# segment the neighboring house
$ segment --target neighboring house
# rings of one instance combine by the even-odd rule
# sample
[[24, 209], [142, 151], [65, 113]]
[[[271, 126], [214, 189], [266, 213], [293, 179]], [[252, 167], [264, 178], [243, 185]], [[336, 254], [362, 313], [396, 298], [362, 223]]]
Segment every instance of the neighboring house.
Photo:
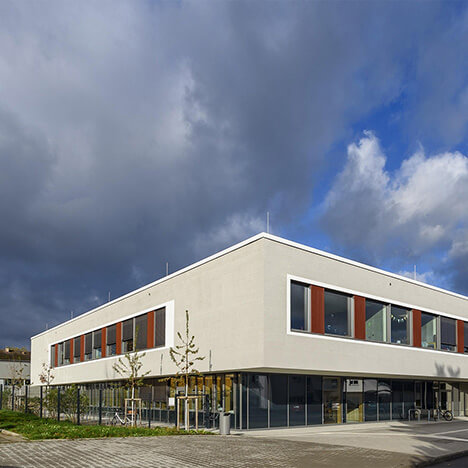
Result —
[[30, 365], [31, 353], [23, 349], [8, 347], [4, 349], [0, 349], [0, 385], [10, 385], [11, 383], [22, 379], [25, 383], [29, 383], [30, 375]]
[[145, 349], [142, 372], [148, 371], [144, 398], [159, 402], [162, 408], [172, 405], [178, 389], [174, 379], [161, 379], [175, 375], [177, 370], [169, 357], [169, 349], [176, 342], [176, 332], [185, 330], [185, 309], [190, 311], [190, 331], [205, 358], [197, 367], [204, 374], [190, 379], [190, 392], [207, 395], [213, 411], [220, 407], [234, 412], [233, 425], [238, 428], [254, 428], [399, 419], [407, 419], [409, 409], [451, 408], [456, 415], [468, 413], [468, 297], [457, 294], [267, 234], [263, 233], [46, 331], [32, 337], [32, 385], [40, 385], [39, 375], [44, 362], [54, 367], [54, 385], [79, 383], [98, 388], [110, 388], [121, 378], [113, 368], [118, 356], [130, 349]]

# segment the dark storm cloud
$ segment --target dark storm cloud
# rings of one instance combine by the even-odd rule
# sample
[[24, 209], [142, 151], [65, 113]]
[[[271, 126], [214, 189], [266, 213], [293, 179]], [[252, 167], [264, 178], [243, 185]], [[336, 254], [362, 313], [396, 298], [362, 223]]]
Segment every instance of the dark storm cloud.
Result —
[[307, 207], [314, 184], [329, 148], [348, 134], [352, 123], [399, 96], [407, 80], [409, 56], [416, 60], [436, 25], [441, 29], [456, 20], [441, 11], [440, 4], [361, 3], [157, 2], [1, 2], [0, 7], [0, 164], [2, 229], [0, 251], [0, 295], [1, 319], [0, 344], [25, 343], [30, 335], [82, 311], [105, 301], [109, 289], [114, 297], [163, 275], [168, 260], [173, 270], [262, 229], [265, 210], [274, 208], [277, 225], [297, 219]]

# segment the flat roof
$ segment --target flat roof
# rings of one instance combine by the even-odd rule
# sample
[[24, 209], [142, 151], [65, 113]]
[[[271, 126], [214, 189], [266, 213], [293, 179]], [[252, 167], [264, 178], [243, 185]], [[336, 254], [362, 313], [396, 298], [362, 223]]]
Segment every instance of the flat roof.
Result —
[[157, 280], [101, 305], [91, 310], [59, 324], [49, 329], [32, 336], [31, 339], [35, 338], [54, 330], [79, 319], [125, 299], [145, 290], [200, 266], [261, 239], [266, 239], [318, 255], [381, 274], [436, 291], [468, 301], [468, 296], [460, 294], [400, 275], [390, 272], [362, 263], [355, 261], [292, 241], [264, 232], [262, 232], [254, 236], [192, 264]]

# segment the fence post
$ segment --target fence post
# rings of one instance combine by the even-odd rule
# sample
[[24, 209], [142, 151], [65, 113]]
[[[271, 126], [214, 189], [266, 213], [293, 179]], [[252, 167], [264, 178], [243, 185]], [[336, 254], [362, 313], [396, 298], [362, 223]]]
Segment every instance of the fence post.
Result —
[[15, 398], [15, 386], [13, 383], [12, 389], [12, 393], [11, 408], [13, 412], [15, 410], [15, 406], [14, 402]]
[[43, 416], [43, 387], [41, 384], [40, 391], [40, 418], [44, 417]]
[[102, 423], [102, 388], [99, 388], [99, 402], [98, 423], [100, 426]]
[[149, 403], [148, 414], [148, 427], [151, 428], [151, 402], [152, 404], [151, 400]]
[[80, 425], [80, 414], [81, 410], [80, 405], [80, 387], [77, 387], [77, 425]]
[[57, 395], [57, 420], [60, 421], [60, 413], [61, 407], [60, 409], [61, 397], [61, 389], [59, 385]]
[[27, 413], [28, 411], [28, 386], [26, 383], [25, 388], [25, 403], [24, 412]]
[[3, 407], [3, 384], [0, 384], [0, 411]]

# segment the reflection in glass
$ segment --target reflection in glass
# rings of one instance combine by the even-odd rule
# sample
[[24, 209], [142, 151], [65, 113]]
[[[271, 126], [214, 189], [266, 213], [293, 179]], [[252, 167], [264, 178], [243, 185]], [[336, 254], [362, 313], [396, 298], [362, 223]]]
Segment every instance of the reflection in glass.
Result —
[[322, 424], [322, 378], [319, 376], [308, 376], [306, 380], [307, 382], [307, 425]]
[[452, 351], [456, 351], [456, 323], [455, 319], [444, 317], [440, 317], [441, 333], [441, 349], [446, 350]]
[[373, 379], [364, 379], [364, 387], [365, 409], [365, 421], [377, 421], [377, 380]]
[[306, 285], [292, 281], [291, 284], [291, 329], [294, 330], [310, 331], [310, 319], [309, 321], [310, 311], [309, 302], [310, 288]]
[[387, 308], [385, 304], [369, 300], [366, 299], [366, 340], [385, 342], [387, 339], [387, 316], [386, 312]]
[[435, 349], [437, 346], [437, 317], [431, 314], [425, 313], [421, 313], [421, 343], [422, 347]]
[[363, 422], [363, 383], [362, 379], [346, 379], [346, 422]]
[[324, 294], [325, 310], [325, 333], [330, 334], [346, 336], [350, 335], [349, 328], [349, 296], [339, 293], [333, 292], [326, 290]]
[[305, 403], [306, 395], [305, 380], [305, 376], [289, 376], [289, 426], [301, 425], [305, 425]]
[[403, 393], [403, 381], [393, 380], [392, 383], [392, 419], [404, 419]]
[[267, 375], [249, 374], [249, 428], [264, 428], [268, 426], [268, 403], [267, 380]]
[[390, 381], [382, 381], [378, 380], [378, 392], [379, 414], [379, 420], [390, 420], [390, 412], [392, 397], [392, 389]]
[[406, 309], [391, 305], [391, 342], [399, 344], [409, 344], [409, 311]]
[[270, 376], [270, 427], [278, 427], [287, 426], [287, 402], [288, 380], [288, 375], [275, 374]]
[[342, 423], [341, 408], [341, 395], [340, 380], [342, 379], [336, 378], [323, 378], [323, 388], [324, 410], [324, 424], [337, 423]]

